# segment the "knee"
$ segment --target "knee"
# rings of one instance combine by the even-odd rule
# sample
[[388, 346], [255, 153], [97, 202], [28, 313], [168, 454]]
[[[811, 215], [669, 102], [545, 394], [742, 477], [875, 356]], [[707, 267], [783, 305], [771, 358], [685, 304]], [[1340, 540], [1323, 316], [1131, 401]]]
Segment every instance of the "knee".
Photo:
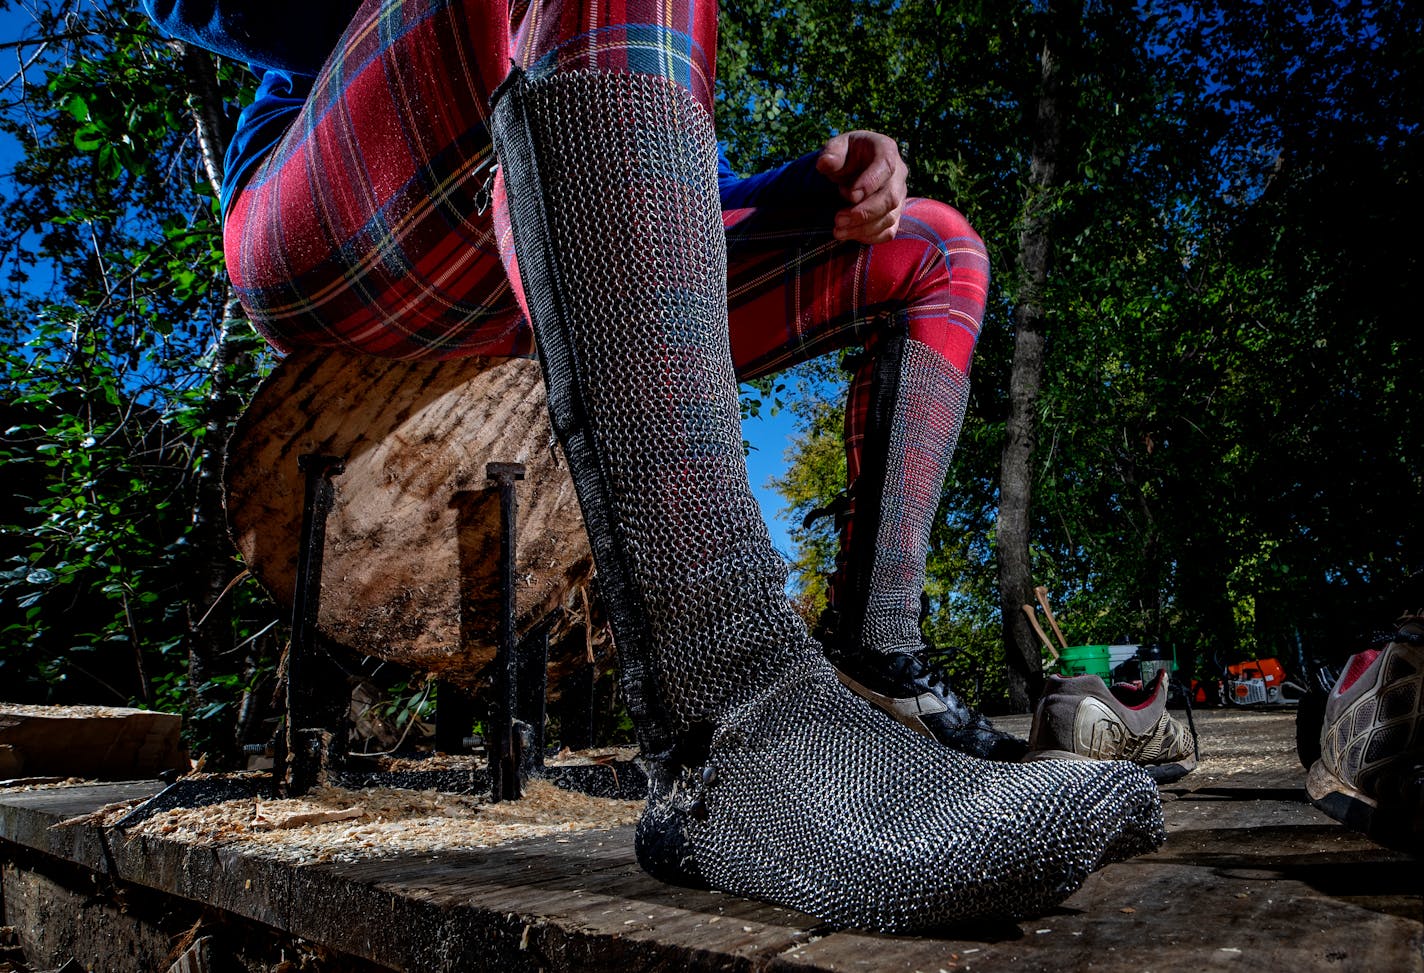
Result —
[[913, 198], [907, 201], [897, 240], [903, 237], [935, 252], [943, 263], [947, 277], [979, 277], [987, 287], [989, 270], [987, 250], [981, 238], [964, 216], [952, 206], [935, 200]]
[[907, 203], [896, 238], [889, 243], [877, 246], [871, 262], [883, 288], [880, 299], [901, 308], [911, 337], [939, 351], [961, 369], [967, 371], [985, 311], [989, 278], [988, 257], [984, 242], [961, 213], [949, 205], [932, 200], [913, 198]]
[[880, 290], [882, 299], [911, 302], [932, 292], [949, 287], [983, 294], [987, 289], [989, 270], [987, 251], [981, 238], [961, 213], [951, 206], [934, 200], [912, 198], [907, 201], [896, 236], [892, 241], [874, 246], [870, 262], [872, 284]]

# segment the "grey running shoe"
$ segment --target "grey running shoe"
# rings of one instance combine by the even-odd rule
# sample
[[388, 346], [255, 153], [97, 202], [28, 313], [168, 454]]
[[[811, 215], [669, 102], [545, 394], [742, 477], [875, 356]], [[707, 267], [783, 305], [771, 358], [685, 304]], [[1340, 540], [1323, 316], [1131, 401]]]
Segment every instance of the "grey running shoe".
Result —
[[1332, 817], [1384, 845], [1417, 852], [1424, 849], [1424, 616], [1407, 616], [1399, 621], [1397, 630], [1379, 639], [1384, 648], [1365, 650], [1353, 656], [1327, 699], [1319, 759], [1311, 766], [1306, 787], [1312, 803]]
[[1159, 784], [1178, 780], [1197, 766], [1196, 744], [1191, 732], [1166, 712], [1168, 686], [1165, 673], [1161, 672], [1143, 690], [1124, 685], [1107, 686], [1096, 674], [1070, 677], [1051, 676], [1034, 716], [1025, 760], [1066, 759], [1129, 760], [1139, 765]]

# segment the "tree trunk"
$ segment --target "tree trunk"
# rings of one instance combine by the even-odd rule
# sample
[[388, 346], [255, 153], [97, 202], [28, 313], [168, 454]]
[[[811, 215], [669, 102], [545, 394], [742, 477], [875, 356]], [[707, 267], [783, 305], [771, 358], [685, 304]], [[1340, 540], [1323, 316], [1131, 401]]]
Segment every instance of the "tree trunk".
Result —
[[175, 46], [181, 50], [185, 76], [189, 89], [188, 106], [194, 120], [205, 174], [214, 193], [219, 193], [223, 178], [223, 168], [227, 146], [230, 141], [232, 126], [222, 109], [223, 102], [212, 56], [199, 49], [175, 41]]
[[[1014, 315], [1015, 345], [1010, 378], [1009, 409], [1001, 462], [1000, 503], [997, 525], [1000, 594], [1011, 706], [1017, 711], [1027, 711], [1042, 692], [1043, 682], [1040, 645], [1021, 607], [1035, 603], [1030, 552], [1030, 533], [1037, 402], [1042, 382], [1045, 344], [1045, 313], [1043, 295], [1052, 255], [1052, 199], [1058, 185], [1062, 124], [1059, 101], [1061, 78], [1061, 32], [1049, 30], [1041, 52], [1041, 85], [1037, 103], [1030, 177], [1017, 263], [1019, 272]], [[1044, 20], [1056, 26], [1061, 20], [1052, 10]]]
[[[223, 311], [214, 336], [205, 425], [195, 459], [197, 475], [190, 540], [194, 567], [193, 584], [188, 602], [188, 668], [190, 701], [197, 714], [219, 699], [207, 687], [216, 672], [217, 660], [233, 652], [234, 632], [233, 602], [227, 587], [239, 572], [225, 526], [222, 475], [227, 441], [241, 406], [240, 376], [248, 374], [239, 336], [245, 324], [244, 314], [228, 286], [224, 286]], [[189, 90], [189, 107], [195, 121], [204, 169], [215, 194], [221, 185], [227, 133], [212, 56], [183, 45], [183, 62]], [[209, 745], [216, 747], [213, 757], [225, 765], [237, 758], [237, 740], [229, 733], [210, 733]]]
[[[232, 334], [245, 323], [234, 299], [228, 299], [217, 336], [210, 371], [206, 421], [196, 457], [197, 481], [190, 538], [194, 569], [188, 604], [188, 659], [190, 700], [198, 713], [231, 690], [212, 691], [206, 687], [217, 671], [218, 660], [234, 651], [234, 601], [227, 587], [240, 572], [226, 528], [222, 478], [227, 440], [240, 409], [240, 396], [235, 376], [250, 370], [241, 365], [242, 353]], [[225, 732], [212, 734], [213, 758], [226, 764], [236, 757], [236, 739]]]
[[[484, 682], [501, 636], [499, 495], [488, 476], [487, 463], [520, 463], [526, 475], [517, 485], [515, 626], [523, 639], [588, 583], [594, 565], [567, 466], [555, 448], [539, 364], [530, 360], [469, 357], [444, 362], [386, 360], [327, 348], [289, 354], [252, 396], [229, 443], [226, 490], [228, 524], [246, 566], [281, 605], [293, 603], [306, 484], [296, 459], [303, 454], [328, 454], [344, 460], [325, 524], [324, 560], [316, 627], [323, 638], [358, 653], [408, 666], [472, 690]], [[578, 613], [566, 610], [551, 635], [555, 644]], [[559, 683], [564, 660], [550, 658], [551, 688]]]

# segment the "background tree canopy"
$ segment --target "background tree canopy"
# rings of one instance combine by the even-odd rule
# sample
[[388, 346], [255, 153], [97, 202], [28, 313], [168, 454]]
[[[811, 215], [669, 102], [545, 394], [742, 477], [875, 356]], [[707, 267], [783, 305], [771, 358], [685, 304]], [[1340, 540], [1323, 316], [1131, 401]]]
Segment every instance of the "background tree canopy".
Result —
[[[962, 647], [949, 663], [972, 698], [1025, 704], [1037, 660], [1001, 611], [1026, 599], [1021, 582], [1002, 581], [1005, 485], [1025, 491], [1025, 572], [1050, 588], [1073, 641], [1162, 640], [1199, 664], [1289, 652], [1297, 634], [1320, 655], [1347, 650], [1350, 636], [1421, 599], [1420, 428], [1407, 397], [1424, 341], [1408, 292], [1421, 274], [1411, 221], [1419, 211], [1424, 14], [1397, 2], [987, 3], [920, 0], [729, 0], [723, 2], [718, 127], [735, 167], [748, 171], [813, 150], [833, 131], [871, 127], [899, 138], [911, 168], [911, 191], [958, 205], [987, 240], [997, 275], [974, 372], [975, 398], [932, 542], [929, 633], [936, 645]], [[0, 451], [10, 489], [0, 515], [0, 674], [10, 699], [145, 704], [186, 710], [199, 745], [227, 756], [260, 733], [283, 645], [282, 613], [245, 579], [223, 533], [217, 480], [227, 428], [269, 360], [227, 293], [213, 193], [224, 141], [252, 82], [245, 69], [160, 39], [131, 5], [48, 0], [20, 9], [0, 0], [6, 25], [0, 131], [13, 145], [0, 186], [0, 335], [4, 388]], [[824, 504], [843, 484], [837, 362], [801, 368], [786, 394], [803, 430], [780, 490], [798, 514]], [[802, 607], [814, 614], [835, 545], [827, 521], [797, 534]], [[1014, 474], [1004, 457], [1015, 416], [1027, 416], [1026, 473]], [[1010, 401], [1010, 387], [1037, 374], [1032, 393]]]
[[[950, 201], [969, 215], [988, 243], [997, 280], [976, 362], [974, 404], [945, 496], [931, 559], [932, 636], [939, 645], [963, 647], [950, 666], [990, 698], [1011, 691], [1000, 609], [1032, 600], [1027, 591], [995, 591], [1009, 386], [1020, 361], [1013, 332], [1030, 297], [1041, 304], [1042, 385], [1032, 405], [1031, 576], [1052, 590], [1072, 641], [1162, 640], [1202, 666], [1266, 654], [1294, 659], [1296, 635], [1317, 654], [1345, 653], [1354, 634], [1421, 602], [1419, 426], [1402, 384], [1424, 341], [1408, 296], [1420, 259], [1402, 222], [1420, 210], [1420, 13], [1390, 3], [1008, 4], [745, 0], [723, 5], [721, 129], [735, 164], [748, 169], [809, 149], [832, 131], [869, 126], [898, 136], [911, 167], [911, 192]], [[824, 362], [805, 371], [793, 404], [804, 432], [780, 491], [797, 512], [813, 510], [844, 484], [838, 445], [841, 378]], [[800, 578], [808, 611], [815, 612], [835, 548], [828, 521], [798, 534]], [[1024, 229], [1032, 216], [1044, 221], [1052, 258], [1040, 293], [1025, 292]], [[1056, 55], [1056, 182], [1041, 184], [1046, 50]]]

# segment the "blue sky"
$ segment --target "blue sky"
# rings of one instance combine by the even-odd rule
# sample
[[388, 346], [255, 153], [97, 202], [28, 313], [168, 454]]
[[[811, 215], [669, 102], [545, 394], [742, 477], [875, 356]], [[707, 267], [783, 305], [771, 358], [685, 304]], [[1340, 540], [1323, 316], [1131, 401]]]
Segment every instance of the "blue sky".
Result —
[[782, 516], [783, 500], [768, 486], [770, 479], [783, 475], [786, 469], [785, 454], [795, 433], [794, 420], [789, 412], [784, 411], [776, 415], [748, 419], [743, 422], [743, 437], [755, 447], [748, 457], [748, 468], [751, 485], [770, 528], [773, 543], [783, 555], [790, 555], [791, 545], [788, 533], [790, 519]]

